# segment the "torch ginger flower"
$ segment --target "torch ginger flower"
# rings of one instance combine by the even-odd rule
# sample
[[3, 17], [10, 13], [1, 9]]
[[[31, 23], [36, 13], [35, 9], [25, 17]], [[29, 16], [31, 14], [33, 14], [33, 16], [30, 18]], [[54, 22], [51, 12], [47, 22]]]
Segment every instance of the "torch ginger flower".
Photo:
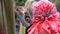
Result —
[[60, 30], [60, 23], [59, 12], [57, 12], [56, 6], [54, 4], [47, 0], [41, 0], [41, 2], [40, 0], [36, 6], [34, 6], [33, 11], [33, 17], [32, 21], [33, 23], [31, 27], [27, 30], [28, 34], [59, 34]]

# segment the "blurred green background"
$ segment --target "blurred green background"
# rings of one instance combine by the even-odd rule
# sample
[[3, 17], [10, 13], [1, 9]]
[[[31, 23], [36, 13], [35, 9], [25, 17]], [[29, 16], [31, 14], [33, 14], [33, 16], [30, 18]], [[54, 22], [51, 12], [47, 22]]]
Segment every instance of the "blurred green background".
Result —
[[14, 0], [16, 1], [16, 5], [21, 6], [25, 5], [25, 2], [28, 0]]

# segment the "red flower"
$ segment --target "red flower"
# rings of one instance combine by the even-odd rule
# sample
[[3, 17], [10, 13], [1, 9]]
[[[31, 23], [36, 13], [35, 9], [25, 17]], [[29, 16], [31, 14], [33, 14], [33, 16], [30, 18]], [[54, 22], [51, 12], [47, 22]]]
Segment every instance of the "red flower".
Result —
[[29, 28], [27, 32], [29, 33], [27, 34], [39, 34], [37, 33], [44, 34], [59, 34], [60, 30], [60, 25], [59, 12], [57, 12], [56, 6], [52, 3], [48, 1], [43, 0], [45, 1], [41, 0], [41, 2], [40, 0], [36, 6], [34, 6], [33, 11], [33, 20], [32, 18], [33, 25]]

